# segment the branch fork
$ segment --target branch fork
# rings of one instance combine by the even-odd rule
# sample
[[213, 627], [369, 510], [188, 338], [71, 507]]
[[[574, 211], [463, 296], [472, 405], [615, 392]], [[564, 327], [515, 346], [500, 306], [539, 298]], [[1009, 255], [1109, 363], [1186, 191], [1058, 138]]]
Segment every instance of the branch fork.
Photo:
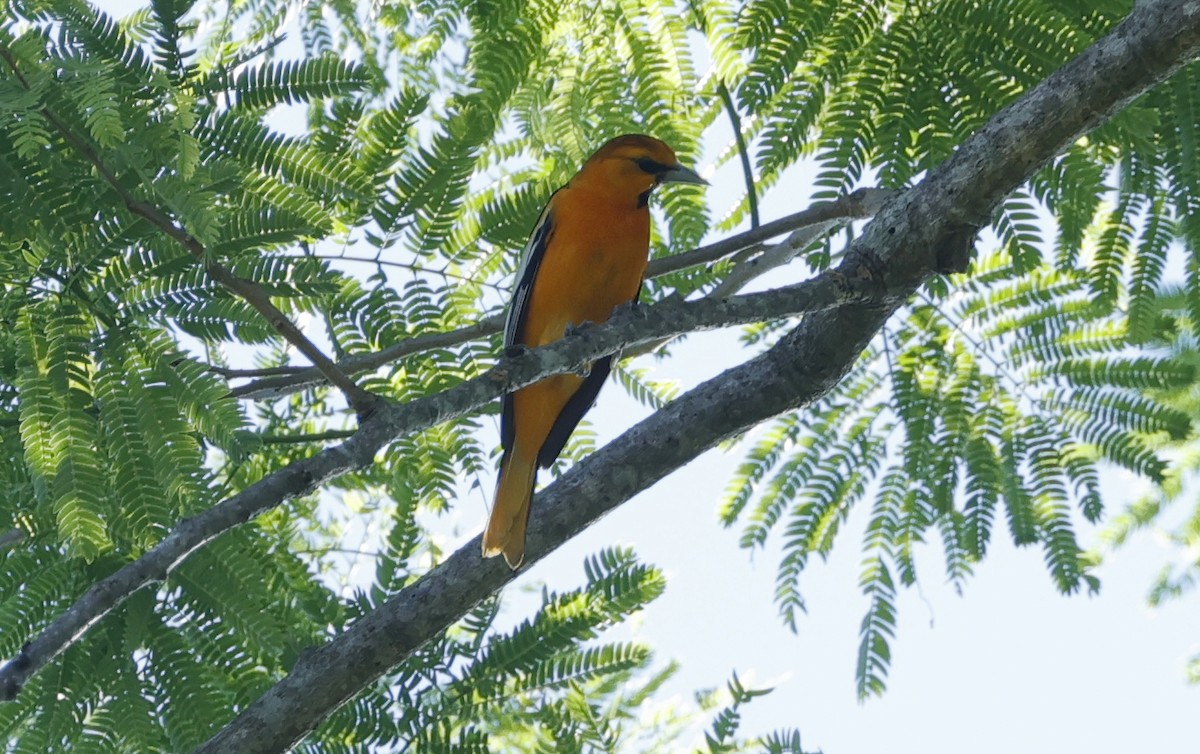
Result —
[[[107, 166], [96, 149], [82, 137], [77, 134], [47, 106], [42, 106], [41, 113], [62, 137], [94, 167], [100, 176], [117, 194], [129, 212], [146, 220], [178, 243], [203, 265], [211, 278], [245, 300], [268, 321], [275, 330], [309, 359], [326, 380], [341, 391], [361, 422], [376, 412], [385, 400], [372, 394], [359, 386], [327, 356], [275, 305], [260, 284], [236, 276], [209, 255], [203, 244], [157, 206], [136, 198]], [[10, 49], [0, 44], [0, 59], [5, 62], [26, 90], [33, 91]]]
[[[941, 259], [940, 248], [958, 249], [968, 231], [954, 217], [984, 216], [1041, 165], [1127, 102], [1164, 79], [1200, 54], [1200, 3], [1195, 0], [1139, 0], [1126, 21], [995, 116], [922, 181], [882, 208], [853, 244], [839, 266], [803, 283], [767, 293], [659, 305], [621, 313], [591, 331], [501, 362], [493, 372], [432, 396], [382, 409], [349, 440], [272, 473], [231, 498], [183, 522], [152, 550], [97, 584], [27, 645], [27, 650], [0, 670], [0, 692], [12, 692], [133, 592], [160, 579], [192, 551], [227, 530], [288, 499], [309, 492], [326, 479], [371, 462], [377, 450], [392, 439], [462, 415], [503, 393], [628, 346], [690, 331], [808, 312], [807, 316], [769, 350], [691, 390], [579, 464], [535, 498], [526, 557], [533, 563], [601, 516], [715, 444], [774, 415], [804, 406], [823, 395], [841, 378], [899, 305], [942, 268], [962, 264], [958, 254]], [[473, 606], [515, 577], [500, 561], [481, 561], [475, 539], [377, 609], [306, 655], [304, 661], [196, 751], [270, 754], [291, 748], [331, 712], [456, 621]]]

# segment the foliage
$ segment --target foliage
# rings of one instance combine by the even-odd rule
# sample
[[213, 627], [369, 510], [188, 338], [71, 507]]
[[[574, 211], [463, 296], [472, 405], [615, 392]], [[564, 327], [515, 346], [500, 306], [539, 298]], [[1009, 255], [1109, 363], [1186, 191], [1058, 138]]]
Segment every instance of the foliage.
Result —
[[[339, 398], [319, 387], [273, 402], [246, 404], [229, 397], [228, 366], [289, 366], [293, 356], [269, 322], [209, 276], [203, 263], [135, 209], [152, 205], [234, 274], [264, 285], [277, 305], [344, 358], [472, 324], [501, 310], [504, 286], [539, 207], [602, 139], [628, 131], [654, 132], [691, 164], [720, 129], [722, 85], [742, 116], [759, 194], [781, 185], [789, 168], [817, 161], [816, 197], [829, 197], [868, 181], [904, 187], [946, 156], [965, 135], [1115, 23], [1128, 3], [945, 0], [840, 2], [606, 0], [522, 0], [305, 3], [292, 30], [294, 3], [266, 0], [200, 3], [160, 1], [118, 20], [80, 0], [15, 0], [0, 27], [0, 506], [0, 531], [21, 530], [28, 538], [0, 554], [0, 655], [8, 657], [97, 580], [137, 558], [182, 520], [316, 449], [352, 422]], [[1158, 304], [1171, 248], [1187, 260], [1177, 306], [1194, 320], [1200, 312], [1200, 169], [1195, 158], [1198, 73], [1193, 64], [1069, 149], [996, 212], [991, 243], [968, 275], [932, 285], [894, 320], [842, 383], [816, 405], [774, 421], [754, 438], [721, 511], [749, 549], [781, 536], [778, 605], [793, 627], [804, 604], [798, 581], [811, 555], [826, 556], [855, 504], [869, 508], [861, 586], [870, 599], [858, 667], [860, 694], [879, 693], [887, 670], [897, 589], [914, 583], [913, 549], [935, 531], [956, 585], [983, 559], [999, 514], [1016, 543], [1040, 545], [1051, 577], [1063, 592], [1096, 586], [1074, 528], [1103, 514], [1097, 471], [1107, 463], [1162, 479], [1161, 440], [1184, 438], [1194, 411], [1155, 392], [1192, 386], [1195, 360], [1161, 347], [1169, 326]], [[17, 703], [0, 708], [0, 730], [14, 751], [180, 751], [195, 747], [290, 669], [300, 654], [413, 581], [442, 557], [428, 524], [491, 468], [491, 419], [477, 414], [393, 442], [371, 467], [329, 483], [325, 496], [293, 500], [200, 549], [155, 592], [138, 593], [30, 682]], [[301, 749], [326, 752], [414, 744], [422, 751], [662, 749], [692, 721], [671, 709], [648, 722], [636, 716], [672, 674], [642, 645], [598, 638], [662, 592], [662, 574], [615, 549], [588, 561], [585, 585], [545, 597], [533, 618], [504, 630], [492, 600], [329, 718]], [[363, 386], [399, 401], [432, 394], [480, 373], [493, 362], [497, 342], [478, 339], [408, 356], [366, 377]], [[654, 216], [653, 254], [678, 253], [747, 219], [749, 197], [710, 209], [693, 190], [664, 190]], [[756, 695], [735, 679], [705, 741], [709, 751], [801, 751], [798, 733], [738, 739], [739, 708]], [[653, 408], [674, 396], [669, 382], [628, 364], [614, 370], [616, 383]], [[648, 282], [646, 299], [711, 289], [728, 264]], [[376, 531], [366, 584], [345, 581], [350, 535]], [[747, 329], [748, 348], [769, 342], [788, 322]], [[832, 242], [807, 257], [813, 269], [829, 264]], [[582, 431], [564, 457], [578, 458], [592, 439]], [[715, 168], [740, 159], [733, 146], [717, 151]]]
[[[1154, 528], [1161, 541], [1167, 543], [1173, 553], [1152, 582], [1148, 595], [1150, 605], [1155, 606], [1193, 594], [1200, 581], [1200, 505], [1195, 496], [1194, 482], [1200, 469], [1200, 449], [1190, 436], [1182, 442], [1167, 442], [1164, 453], [1170, 460], [1163, 482], [1113, 516], [1105, 527], [1097, 558], [1124, 546], [1139, 530]], [[1183, 362], [1194, 365], [1200, 356], [1198, 351], [1195, 322], [1186, 304], [1188, 293], [1181, 287], [1166, 287], [1153, 303], [1153, 316], [1164, 324], [1159, 333], [1160, 344]], [[1200, 414], [1198, 386], [1195, 382], [1179, 386], [1155, 388], [1154, 393], [1169, 405], [1192, 416]], [[1189, 659], [1186, 671], [1189, 682], [1200, 683], [1200, 653]]]
[[[1103, 512], [1097, 473], [1112, 464], [1160, 482], [1166, 466], [1156, 451], [1161, 438], [1184, 439], [1194, 414], [1164, 403], [1152, 389], [1182, 389], [1194, 383], [1194, 364], [1152, 346], [1164, 324], [1154, 314], [1170, 251], [1179, 242], [1189, 261], [1182, 301], [1195, 313], [1196, 191], [1200, 175], [1195, 159], [1193, 106], [1196, 72], [1193, 64], [1075, 144], [1000, 206], [970, 274], [934, 283], [895, 320], [836, 388], [806, 411], [782, 417], [756, 436], [724, 499], [721, 516], [727, 526], [741, 521], [743, 547], [763, 548], [774, 531], [783, 544], [775, 591], [783, 620], [794, 629], [804, 603], [799, 579], [812, 554], [826, 557], [855, 503], [870, 505], [860, 582], [870, 606], [863, 621], [857, 672], [859, 696], [881, 693], [889, 661], [897, 588], [915, 583], [913, 548], [934, 535], [945, 552], [947, 577], [959, 588], [985, 554], [999, 512], [1016, 544], [1041, 546], [1050, 575], [1063, 593], [1098, 586], [1074, 535], [1078, 521], [1096, 522]], [[870, 180], [897, 187], [911, 184], [991, 115], [1092, 41], [1129, 9], [1125, 3], [933, 2], [795, 3], [750, 1], [738, 16], [739, 41], [753, 53], [736, 86], [741, 106], [758, 116], [754, 128], [760, 190], [773, 184], [798, 160], [809, 155], [819, 162], [816, 197], [828, 198]], [[783, 323], [749, 329], [747, 342], [768, 341]], [[722, 228], [744, 217], [741, 204]]]
[[[600, 38], [579, 33], [591, 9], [552, 2], [391, 6], [369, 20], [345, 3], [305, 16], [299, 45], [282, 34], [283, 7], [268, 2], [197, 6], [165, 2], [118, 20], [79, 0], [28, 0], [0, 28], [0, 322], [0, 395], [6, 457], [0, 527], [28, 534], [19, 547], [0, 553], [0, 655], [9, 656], [95, 581], [159, 542], [177, 522], [319, 447], [322, 436], [346, 426], [346, 412], [321, 389], [253, 408], [228, 397], [228, 383], [209, 367], [239, 362], [253, 345], [264, 369], [290, 359], [274, 329], [157, 226], [129, 210], [136, 201], [157, 207], [235, 275], [261, 283], [285, 314], [324, 325], [338, 357], [371, 351], [415, 335], [454, 329], [498, 308], [494, 279], [511, 271], [529, 225], [546, 195], [603, 136], [650, 127], [694, 157], [700, 132], [685, 99], [678, 114], [639, 124], [635, 111], [696, 87], [682, 19], [664, 20], [660, 8], [610, 2], [602, 16], [641, 71], [632, 87]], [[417, 514], [447, 509], [464, 475], [480, 475], [488, 464], [478, 418], [466, 418], [394, 443], [373, 468], [334, 484], [346, 505], [385, 530], [372, 583], [350, 590], [338, 555], [350, 518], [314, 498], [293, 501], [193, 554], [158, 591], [133, 598], [23, 690], [20, 703], [0, 709], [0, 734], [19, 750], [185, 751], [199, 744], [291, 667], [301, 652], [425, 571], [438, 554]], [[536, 617], [507, 633], [494, 626], [498, 602], [491, 602], [332, 718], [303, 747], [334, 752], [407, 741], [426, 751], [478, 750], [488, 743], [576, 740], [580, 750], [609, 750], [628, 741], [666, 742], [686, 732], [691, 717], [670, 708], [646, 725], [633, 715], [673, 673], [673, 664], [654, 669], [648, 647], [596, 641], [599, 631], [637, 611], [662, 590], [662, 574], [615, 550], [590, 562], [586, 587], [546, 599]], [[436, 392], [486, 368], [495, 345], [484, 341], [423, 353], [369, 378], [366, 387], [401, 400]], [[703, 205], [679, 193], [658, 236], [680, 250], [707, 230]], [[380, 260], [373, 276], [335, 259], [352, 242]], [[645, 400], [662, 400], [661, 389], [632, 369], [619, 372]], [[282, 116], [306, 106], [308, 126], [281, 128]], [[513, 724], [525, 709], [539, 722], [532, 728]], [[385, 274], [385, 263], [412, 269], [409, 277]], [[334, 55], [349, 43], [361, 53], [357, 59]], [[547, 108], [547, 96], [571, 105]]]

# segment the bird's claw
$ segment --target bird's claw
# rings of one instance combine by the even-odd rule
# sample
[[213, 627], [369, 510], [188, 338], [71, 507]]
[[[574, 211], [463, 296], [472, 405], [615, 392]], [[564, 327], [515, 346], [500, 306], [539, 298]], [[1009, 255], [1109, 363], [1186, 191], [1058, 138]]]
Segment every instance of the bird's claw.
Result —
[[594, 327], [594, 323], [584, 320], [577, 324], [576, 323], [568, 322], [564, 329], [564, 337], [572, 336], [581, 333], [590, 328]]

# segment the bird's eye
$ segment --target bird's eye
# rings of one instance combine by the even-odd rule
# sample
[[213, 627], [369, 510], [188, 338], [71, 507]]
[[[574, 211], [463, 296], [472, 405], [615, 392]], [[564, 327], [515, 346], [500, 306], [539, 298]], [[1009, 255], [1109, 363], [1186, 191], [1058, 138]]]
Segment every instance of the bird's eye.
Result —
[[663, 173], [670, 169], [667, 165], [657, 162], [649, 158], [644, 157], [634, 160], [641, 171], [653, 175], [658, 175]]

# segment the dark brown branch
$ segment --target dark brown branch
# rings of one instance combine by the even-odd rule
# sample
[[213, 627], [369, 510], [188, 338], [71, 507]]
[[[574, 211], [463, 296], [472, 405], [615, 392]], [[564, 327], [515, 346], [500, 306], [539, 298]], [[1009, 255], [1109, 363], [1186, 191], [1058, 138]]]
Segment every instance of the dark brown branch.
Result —
[[[654, 278], [694, 266], [713, 262], [787, 232], [835, 221], [870, 217], [890, 198], [896, 195], [894, 191], [872, 188], [862, 188], [835, 200], [817, 203], [802, 211], [768, 223], [760, 227], [685, 253], [649, 261], [646, 278]], [[449, 347], [497, 333], [503, 328], [504, 314], [496, 314], [467, 327], [451, 331], [420, 336], [402, 341], [374, 353], [351, 357], [338, 364], [348, 375], [372, 370], [405, 357], [428, 350]], [[231, 389], [231, 396], [240, 399], [261, 400], [279, 398], [324, 382], [321, 372], [312, 368], [277, 367], [264, 370], [237, 371], [221, 368], [222, 375], [243, 377], [258, 376], [264, 378]]]
[[[138, 199], [124, 187], [90, 144], [76, 133], [47, 106], [43, 106], [40, 113], [60, 134], [66, 142], [90, 162], [102, 178], [117, 194], [129, 212], [146, 220], [181, 245], [204, 266], [210, 277], [245, 300], [269, 322], [275, 330], [312, 362], [321, 375], [341, 391], [359, 416], [364, 418], [379, 405], [382, 399], [362, 389], [309, 339], [298, 328], [284, 313], [275, 306], [266, 292], [258, 283], [236, 276], [208, 254], [203, 244], [156, 206]], [[0, 45], [0, 56], [25, 88], [30, 87], [10, 50]]]
[[761, 225], [758, 206], [757, 190], [754, 178], [753, 169], [742, 129], [742, 124], [739, 112], [728, 88], [724, 81], [718, 80], [717, 86], [719, 94], [731, 123], [738, 152], [744, 180], [746, 186], [748, 206], [751, 220], [751, 229], [757, 229]]
[[725, 299], [680, 302], [620, 311], [603, 325], [584, 326], [565, 339], [511, 358], [507, 357], [487, 373], [438, 394], [397, 405], [387, 405], [365, 421], [350, 439], [271, 474], [234, 496], [180, 524], [155, 547], [92, 587], [27, 645], [18, 657], [0, 668], [0, 700], [13, 698], [27, 679], [83, 635], [89, 627], [139, 589], [162, 580], [191, 552], [224, 532], [289, 499], [308, 494], [330, 478], [370, 465], [383, 444], [466, 414], [510, 391], [554, 374], [572, 372], [606, 354], [672, 335], [780, 318], [829, 308], [849, 301], [886, 300], [890, 296], [884, 284], [865, 269], [850, 276], [831, 270], [809, 281], [773, 291]]
[[[862, 269], [891, 289], [914, 291], [938, 270], [962, 266], [965, 244], [1003, 198], [1068, 145], [1133, 98], [1167, 77], [1200, 52], [1200, 3], [1195, 0], [1144, 0], [1109, 34], [995, 116], [917, 186], [889, 204], [852, 245], [839, 269], [843, 275]], [[598, 518], [719, 441], [778, 413], [808, 404], [837, 383], [899, 303], [890, 296], [886, 305], [850, 304], [809, 316], [770, 351], [694, 389], [584, 461], [535, 499], [525, 557], [534, 562]], [[375, 611], [300, 659], [291, 672], [197, 751], [207, 754], [274, 754], [298, 743], [319, 721], [515, 577], [498, 559], [482, 561], [476, 539]]]

